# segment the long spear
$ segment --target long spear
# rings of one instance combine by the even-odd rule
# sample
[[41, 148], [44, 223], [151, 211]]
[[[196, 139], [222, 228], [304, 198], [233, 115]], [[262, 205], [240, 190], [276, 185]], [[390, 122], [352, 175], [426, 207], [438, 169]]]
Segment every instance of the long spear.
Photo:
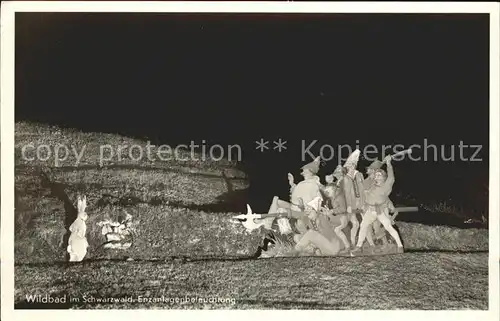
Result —
[[[262, 219], [272, 217], [300, 218], [301, 218], [308, 214], [306, 212], [290, 210], [290, 208], [283, 213], [276, 213], [256, 214], [252, 212], [251, 208], [247, 203], [247, 213], [238, 215], [232, 218], [240, 220], [243, 226], [249, 231], [257, 229], [261, 226], [265, 224], [264, 222], [255, 222], [255, 219]], [[401, 213], [402, 212], [414, 212], [418, 211], [418, 207], [399, 207], [395, 208], [395, 212]]]

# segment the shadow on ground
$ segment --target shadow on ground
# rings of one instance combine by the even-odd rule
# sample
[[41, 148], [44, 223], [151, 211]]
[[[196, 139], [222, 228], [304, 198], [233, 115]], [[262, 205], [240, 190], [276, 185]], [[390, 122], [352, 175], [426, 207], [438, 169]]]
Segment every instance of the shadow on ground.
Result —
[[[64, 224], [66, 231], [63, 237], [61, 245], [66, 248], [69, 238], [71, 234], [69, 228], [74, 221], [77, 217], [77, 210], [74, 206], [72, 201], [69, 198], [65, 191], [65, 185], [56, 182], [52, 182], [48, 175], [44, 172], [40, 170], [40, 177], [42, 182], [42, 187], [49, 188], [52, 196], [58, 199], [63, 202], [64, 206], [65, 214]], [[69, 259], [69, 255], [70, 254], [66, 253], [66, 259]]]

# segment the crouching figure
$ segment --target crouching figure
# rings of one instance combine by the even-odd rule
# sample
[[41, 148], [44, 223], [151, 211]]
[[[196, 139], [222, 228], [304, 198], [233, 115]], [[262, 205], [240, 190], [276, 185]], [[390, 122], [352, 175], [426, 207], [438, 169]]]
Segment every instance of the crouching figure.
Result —
[[329, 214], [321, 210], [322, 198], [318, 197], [307, 204], [305, 214], [307, 215], [309, 220], [308, 229], [304, 234], [298, 234], [295, 239], [296, 243], [295, 250], [295, 254], [301, 254], [308, 251], [306, 250], [311, 247], [315, 248], [315, 255], [334, 256], [338, 255], [343, 246], [343, 244], [337, 236], [332, 227], [332, 223], [329, 219]]
[[77, 206], [78, 212], [76, 220], [73, 222], [69, 228], [71, 234], [68, 241], [67, 251], [70, 255], [69, 262], [81, 262], [86, 255], [88, 247], [88, 243], [86, 237], [86, 221], [89, 215], [85, 212], [86, 206], [86, 197], [84, 196], [82, 200], [79, 196]]

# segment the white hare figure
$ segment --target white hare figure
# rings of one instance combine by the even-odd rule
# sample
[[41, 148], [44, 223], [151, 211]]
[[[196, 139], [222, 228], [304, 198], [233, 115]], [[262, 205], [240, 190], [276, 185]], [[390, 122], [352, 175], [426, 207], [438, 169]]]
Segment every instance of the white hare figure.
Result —
[[86, 237], [86, 221], [88, 217], [87, 213], [85, 212], [86, 206], [86, 195], [82, 198], [78, 197], [78, 201], [77, 206], [78, 212], [76, 220], [73, 222], [69, 228], [71, 234], [68, 241], [68, 245], [67, 250], [70, 256], [69, 262], [78, 262], [82, 261], [85, 256], [87, 252], [88, 244]]

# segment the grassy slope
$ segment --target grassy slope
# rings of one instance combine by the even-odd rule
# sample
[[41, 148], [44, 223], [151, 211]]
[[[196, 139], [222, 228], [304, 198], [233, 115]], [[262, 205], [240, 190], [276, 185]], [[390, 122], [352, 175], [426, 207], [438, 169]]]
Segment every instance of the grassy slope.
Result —
[[[486, 253], [469, 254], [435, 253], [407, 253], [402, 255], [349, 258], [339, 257], [331, 258], [308, 257], [239, 261], [157, 262], [90, 262], [84, 267], [79, 265], [64, 267], [49, 265], [16, 267], [15, 280], [16, 284], [15, 301], [21, 308], [27, 294], [43, 294], [50, 293], [61, 296], [65, 294], [69, 297], [80, 298], [80, 303], [56, 306], [62, 308], [110, 309], [115, 308], [155, 308], [264, 309], [433, 309], [488, 309], [488, 257]], [[91, 296], [97, 298], [126, 297], [131, 296], [136, 299], [140, 296], [151, 298], [183, 298], [188, 297], [207, 298], [214, 297], [235, 299], [235, 303], [196, 304], [164, 303], [160, 302], [101, 304], [83, 301]]]
[[[144, 227], [136, 238], [143, 246], [136, 246], [129, 251], [114, 253], [120, 256], [125, 255], [142, 258], [176, 254], [188, 248], [208, 255], [241, 254], [250, 254], [256, 246], [242, 241], [262, 238], [257, 231], [249, 238], [242, 226], [228, 219], [233, 214], [208, 215], [207, 211], [218, 210], [217, 206], [228, 192], [228, 180], [232, 186], [233, 194], [246, 187], [244, 174], [234, 169], [234, 164], [225, 161], [217, 162], [178, 161], [151, 163], [147, 159], [136, 163], [126, 161], [107, 167], [98, 167], [99, 144], [124, 145], [140, 144], [145, 147], [145, 142], [135, 141], [115, 135], [103, 135], [63, 130], [61, 135], [59, 129], [21, 123], [16, 125], [16, 153], [20, 155], [20, 149], [27, 144], [46, 144], [53, 147], [59, 144], [86, 146], [86, 152], [80, 166], [51, 167], [48, 163], [37, 161], [23, 161], [21, 157], [16, 157], [16, 262], [64, 261], [65, 252], [62, 240], [65, 233], [64, 221], [74, 204], [78, 193], [86, 193], [88, 202], [88, 237], [90, 245], [89, 258], [99, 257], [102, 253], [93, 251], [105, 241], [96, 223], [105, 219], [116, 219], [125, 213], [131, 213], [138, 227]], [[209, 229], [217, 231], [217, 244], [200, 242]], [[53, 186], [45, 185], [38, 169], [48, 172]], [[176, 240], [178, 232], [189, 231], [184, 239]], [[224, 179], [221, 175], [222, 168], [228, 178]], [[68, 159], [69, 164], [75, 160]]]
[[[228, 192], [226, 182], [221, 175], [223, 170], [236, 191], [247, 186], [243, 173], [235, 169], [235, 164], [227, 161], [196, 160], [184, 161], [180, 160], [152, 161], [145, 157], [138, 161], [131, 160], [125, 151], [122, 160], [117, 163], [106, 163], [104, 167], [99, 166], [100, 146], [105, 145], [138, 145], [145, 148], [146, 142], [111, 134], [85, 133], [64, 129], [52, 128], [44, 125], [17, 123], [15, 128], [16, 170], [15, 183], [20, 201], [28, 207], [35, 208], [45, 195], [39, 195], [43, 190], [37, 170], [42, 169], [49, 172], [51, 180], [63, 184], [64, 192], [75, 203], [77, 193], [86, 193], [90, 211], [95, 206], [109, 205], [111, 199], [131, 197], [145, 202], [168, 205], [195, 206], [205, 204], [216, 203], [218, 197]], [[71, 156], [55, 168], [53, 159], [46, 161], [36, 160], [24, 160], [21, 151], [23, 147], [30, 144], [37, 146], [44, 144], [53, 147], [62, 144], [70, 148], [74, 146], [79, 150], [85, 146], [83, 157], [77, 167], [75, 157]], [[34, 156], [33, 151], [28, 157]], [[181, 157], [187, 156], [181, 152]]]

